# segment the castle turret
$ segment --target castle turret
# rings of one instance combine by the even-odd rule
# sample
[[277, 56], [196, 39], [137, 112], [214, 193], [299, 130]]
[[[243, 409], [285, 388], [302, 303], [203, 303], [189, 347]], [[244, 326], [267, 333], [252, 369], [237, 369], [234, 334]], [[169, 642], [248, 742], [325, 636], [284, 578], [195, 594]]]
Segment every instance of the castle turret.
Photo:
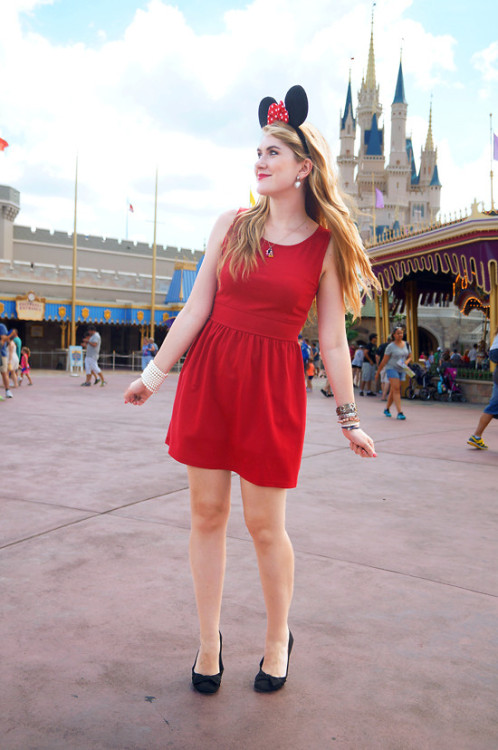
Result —
[[424, 203], [426, 203], [426, 210], [422, 212], [424, 215], [424, 220], [428, 221], [433, 219], [439, 210], [440, 206], [440, 196], [441, 184], [439, 178], [437, 166], [437, 149], [434, 145], [432, 129], [432, 102], [430, 108], [428, 129], [425, 146], [421, 151], [421, 159], [419, 175], [419, 186], [421, 191], [424, 195]]
[[340, 154], [337, 159], [341, 178], [341, 185], [344, 191], [350, 194], [355, 194], [354, 170], [358, 161], [355, 155], [354, 149], [356, 130], [356, 121], [354, 117], [352, 100], [351, 85], [351, 72], [350, 74], [344, 112], [340, 118]]
[[[409, 198], [409, 185], [411, 166], [408, 159], [406, 134], [407, 106], [405, 95], [402, 62], [400, 62], [394, 98], [391, 107], [391, 140], [389, 164], [386, 170], [387, 174], [387, 191], [388, 195], [387, 202], [390, 208], [397, 206], [399, 218], [404, 221], [407, 217]], [[389, 224], [395, 219], [394, 214], [390, 211], [387, 218]]]
[[428, 130], [426, 139], [425, 148], [421, 149], [421, 159], [419, 177], [419, 184], [421, 188], [428, 187], [431, 183], [437, 160], [437, 149], [435, 149], [434, 144], [432, 130], [432, 103], [430, 109]]
[[13, 223], [19, 212], [20, 208], [20, 193], [11, 187], [0, 185], [0, 258], [13, 261]]
[[373, 114], [379, 119], [382, 113], [382, 107], [379, 100], [379, 87], [376, 83], [374, 47], [373, 26], [373, 19], [372, 17], [371, 33], [366, 77], [363, 78], [358, 96], [357, 116], [359, 125], [362, 132], [362, 137], [359, 154], [360, 157], [366, 152], [366, 147], [364, 135], [371, 125]]
[[[371, 217], [376, 187], [385, 195], [386, 185], [384, 165], [384, 129], [379, 126], [379, 120], [382, 113], [382, 107], [379, 100], [379, 87], [376, 82], [373, 25], [373, 15], [366, 76], [362, 80], [358, 98], [357, 117], [361, 133], [358, 154], [358, 168], [356, 180], [359, 206], [365, 213], [363, 219], [360, 223], [361, 231], [365, 231], [372, 224]], [[377, 213], [377, 224], [384, 224], [384, 208]]]

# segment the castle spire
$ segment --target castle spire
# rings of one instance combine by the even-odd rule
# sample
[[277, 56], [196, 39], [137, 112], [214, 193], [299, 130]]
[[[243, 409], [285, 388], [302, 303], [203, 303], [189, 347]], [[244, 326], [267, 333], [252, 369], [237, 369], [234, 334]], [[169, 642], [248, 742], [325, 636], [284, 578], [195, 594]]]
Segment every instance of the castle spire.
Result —
[[430, 106], [429, 122], [425, 148], [426, 151], [434, 151], [434, 146], [432, 130], [432, 100]]
[[402, 63], [400, 59], [398, 75], [393, 104], [400, 104], [398, 103], [406, 104], [404, 85], [404, 81], [402, 67]]
[[365, 81], [367, 90], [376, 90], [375, 58], [374, 53], [374, 43], [373, 28], [374, 22], [373, 11], [372, 9], [371, 32], [370, 43], [367, 68], [366, 79]]
[[351, 68], [349, 74], [349, 79], [346, 100], [345, 106], [344, 113], [341, 119], [341, 130], [344, 130], [346, 126], [346, 121], [350, 112], [354, 129], [356, 126], [356, 122], [354, 117], [353, 108], [352, 98], [351, 83]]

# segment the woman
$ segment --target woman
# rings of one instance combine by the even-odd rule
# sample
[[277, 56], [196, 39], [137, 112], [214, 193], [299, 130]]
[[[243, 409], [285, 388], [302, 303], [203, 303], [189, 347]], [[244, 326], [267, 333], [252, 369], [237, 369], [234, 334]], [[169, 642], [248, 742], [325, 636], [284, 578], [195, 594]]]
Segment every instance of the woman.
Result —
[[192, 518], [190, 556], [200, 627], [200, 646], [192, 672], [193, 686], [201, 693], [217, 692], [223, 670], [219, 625], [225, 562], [225, 536], [230, 507], [231, 470], [240, 475], [245, 520], [255, 546], [267, 613], [267, 628], [264, 655], [253, 687], [260, 692], [278, 691], [285, 683], [293, 641], [287, 622], [293, 587], [293, 550], [285, 528], [286, 489], [296, 486], [304, 436], [306, 400], [302, 357], [297, 338], [316, 295], [321, 356], [335, 394], [339, 423], [352, 451], [363, 457], [375, 456], [373, 440], [361, 430], [354, 402], [348, 346], [345, 331], [345, 302], [357, 316], [360, 309], [360, 284], [367, 289], [376, 283], [356, 229], [340, 197], [330, 166], [327, 144], [317, 130], [304, 122], [307, 112], [307, 97], [302, 87], [293, 87], [280, 105], [268, 97], [260, 103], [260, 121], [263, 131], [255, 168], [260, 197], [257, 205], [246, 211], [231, 211], [219, 217], [211, 234], [204, 259], [191, 294], [155, 358], [140, 378], [132, 383], [124, 395], [127, 403], [142, 404], [155, 392], [179, 357], [190, 347], [179, 381], [167, 441], [171, 455], [188, 466]]
[[404, 368], [412, 359], [412, 355], [408, 343], [403, 340], [404, 332], [403, 327], [397, 327], [392, 334], [392, 340], [385, 349], [385, 352], [377, 372], [377, 379], [385, 366], [390, 385], [390, 389], [384, 416], [391, 418], [390, 406], [394, 403], [398, 412], [397, 417], [398, 420], [405, 420], [406, 418], [402, 411], [401, 404], [401, 383], [406, 379], [406, 372]]
[[17, 348], [15, 340], [14, 342], [14, 337], [16, 333], [13, 329], [9, 332], [8, 353], [8, 375], [11, 380], [14, 388], [18, 388], [18, 380], [19, 358], [17, 352]]

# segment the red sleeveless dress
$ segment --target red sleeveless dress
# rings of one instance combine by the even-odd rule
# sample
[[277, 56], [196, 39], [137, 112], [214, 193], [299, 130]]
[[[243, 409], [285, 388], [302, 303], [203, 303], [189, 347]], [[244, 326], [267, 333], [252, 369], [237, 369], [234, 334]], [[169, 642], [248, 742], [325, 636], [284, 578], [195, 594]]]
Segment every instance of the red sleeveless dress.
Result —
[[[232, 470], [255, 485], [287, 488], [296, 487], [301, 460], [306, 420], [306, 397], [302, 355], [297, 339], [317, 291], [325, 253], [331, 233], [319, 226], [310, 237], [299, 244], [288, 246], [273, 244], [273, 258], [258, 259], [258, 267], [244, 280], [232, 278], [226, 264], [222, 270], [212, 312], [206, 324], [191, 346], [180, 375], [166, 442], [171, 456], [182, 463], [201, 468]], [[262, 246], [265, 251], [269, 243], [262, 239]]]

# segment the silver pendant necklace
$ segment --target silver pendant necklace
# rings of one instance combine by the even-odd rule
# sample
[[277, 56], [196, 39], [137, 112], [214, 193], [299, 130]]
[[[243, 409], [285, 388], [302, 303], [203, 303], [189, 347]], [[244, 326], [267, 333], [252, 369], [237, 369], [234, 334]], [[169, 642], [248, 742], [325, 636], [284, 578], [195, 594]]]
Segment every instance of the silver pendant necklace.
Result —
[[307, 221], [308, 217], [306, 216], [305, 220], [297, 227], [292, 229], [284, 235], [280, 243], [271, 243], [267, 240], [264, 241], [268, 244], [265, 254], [267, 258], [273, 258], [274, 256], [273, 248], [273, 244], [281, 245], [284, 240], [291, 235], [299, 230]]

